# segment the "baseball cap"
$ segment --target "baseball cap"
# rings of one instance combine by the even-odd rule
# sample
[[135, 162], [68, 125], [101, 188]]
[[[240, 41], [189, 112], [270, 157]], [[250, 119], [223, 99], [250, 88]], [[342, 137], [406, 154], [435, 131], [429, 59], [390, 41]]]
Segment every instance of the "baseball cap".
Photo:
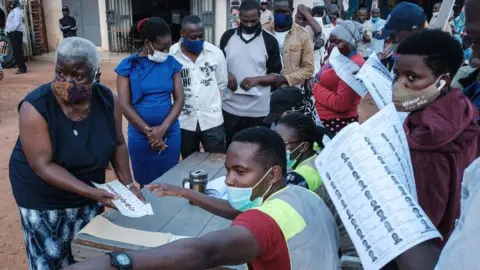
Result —
[[302, 104], [304, 97], [299, 88], [291, 86], [286, 86], [288, 87], [283, 87], [273, 92], [270, 101], [270, 111], [268, 115], [264, 119], [264, 124], [270, 125], [278, 120], [282, 115], [282, 114], [291, 109]]
[[67, 6], [63, 6], [62, 11], [69, 11], [69, 8]]
[[416, 4], [407, 2], [401, 2], [392, 10], [387, 18], [385, 27], [382, 29], [382, 33], [389, 33], [393, 31], [402, 31], [409, 30], [417, 28], [423, 28], [425, 24], [426, 17], [424, 12], [422, 8]]

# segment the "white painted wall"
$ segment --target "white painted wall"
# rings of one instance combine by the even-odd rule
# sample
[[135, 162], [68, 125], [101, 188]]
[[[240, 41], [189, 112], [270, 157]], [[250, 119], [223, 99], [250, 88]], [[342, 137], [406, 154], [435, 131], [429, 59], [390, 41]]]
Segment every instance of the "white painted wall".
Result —
[[47, 1], [43, 1], [43, 7], [47, 36], [49, 51], [55, 51], [58, 44], [63, 38], [63, 36], [59, 28], [59, 20], [62, 16], [62, 0], [49, 0]]
[[230, 0], [219, 0], [215, 1], [215, 45], [219, 46], [221, 37], [223, 34], [227, 29], [226, 27], [227, 23], [227, 10], [228, 2], [226, 2]]
[[101, 50], [104, 51], [109, 51], [108, 28], [106, 14], [106, 1], [104, 0], [98, 0], [99, 8], [100, 31], [101, 37]]

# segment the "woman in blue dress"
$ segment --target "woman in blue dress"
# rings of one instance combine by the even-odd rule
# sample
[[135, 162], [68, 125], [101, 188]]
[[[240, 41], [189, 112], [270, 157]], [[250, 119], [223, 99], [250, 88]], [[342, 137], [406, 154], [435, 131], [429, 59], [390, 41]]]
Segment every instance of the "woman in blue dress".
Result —
[[142, 185], [148, 184], [162, 175], [178, 163], [180, 152], [181, 136], [178, 118], [184, 105], [184, 93], [180, 72], [182, 65], [173, 57], [168, 54], [172, 41], [170, 29], [166, 22], [162, 18], [153, 17], [139, 22], [137, 29], [144, 44], [143, 50], [123, 60], [116, 68], [118, 95], [124, 111], [125, 116], [129, 122], [128, 133], [128, 144], [135, 180]]

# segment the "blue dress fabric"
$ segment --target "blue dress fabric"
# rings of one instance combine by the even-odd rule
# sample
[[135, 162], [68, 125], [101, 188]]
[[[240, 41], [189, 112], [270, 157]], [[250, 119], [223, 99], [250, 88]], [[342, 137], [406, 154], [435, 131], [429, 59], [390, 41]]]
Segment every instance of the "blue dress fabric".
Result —
[[[174, 88], [173, 76], [181, 70], [182, 66], [174, 57], [170, 56], [163, 63], [158, 63], [151, 61], [146, 57], [140, 57], [137, 53], [125, 59], [116, 67], [115, 71], [119, 76], [130, 78], [131, 98], [131, 103], [133, 107], [139, 115], [148, 125], [152, 127], [161, 125], [167, 116], [172, 106], [172, 95]], [[180, 154], [181, 138], [180, 125], [177, 119], [170, 127], [165, 135], [167, 149], [160, 153], [152, 149], [143, 130], [137, 130], [133, 125], [129, 124], [128, 129], [128, 145], [132, 166], [134, 176], [136, 181], [141, 184], [148, 184], [164, 174], [178, 163]]]

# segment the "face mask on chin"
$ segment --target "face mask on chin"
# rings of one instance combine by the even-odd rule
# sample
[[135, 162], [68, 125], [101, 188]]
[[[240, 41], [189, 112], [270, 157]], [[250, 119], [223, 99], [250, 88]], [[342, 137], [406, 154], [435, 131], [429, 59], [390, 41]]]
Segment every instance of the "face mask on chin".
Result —
[[271, 167], [264, 175], [258, 183], [254, 186], [249, 188], [245, 188], [231, 187], [227, 186], [227, 194], [228, 200], [231, 206], [235, 209], [242, 212], [259, 206], [263, 203], [264, 197], [270, 190], [272, 186], [271, 184], [263, 195], [258, 197], [251, 201], [251, 197], [254, 189], [259, 185], [270, 172], [272, 169]]
[[251, 26], [247, 26], [242, 23], [240, 23], [240, 26], [242, 30], [245, 34], [253, 34], [257, 32], [257, 31], [261, 26], [260, 22], [259, 22], [256, 24]]
[[153, 54], [148, 54], [148, 59], [152, 61], [157, 63], [161, 63], [165, 61], [168, 57], [168, 53], [165, 53], [160, 51], [156, 51], [150, 43], [150, 47], [153, 52]]
[[[393, 86], [393, 102], [398, 112], [410, 112], [419, 110], [424, 108], [435, 101], [441, 93], [441, 92], [446, 85], [446, 81], [439, 78], [435, 83], [424, 89], [420, 90], [412, 90], [403, 86], [402, 84], [397, 82]], [[440, 81], [440, 84], [437, 88], [436, 84]]]
[[301, 144], [294, 149], [295, 150], [289, 151], [291, 150], [286, 150], [286, 156], [287, 166], [287, 170], [288, 170], [292, 169], [297, 162], [298, 158], [301, 155], [296, 155], [298, 156], [294, 159], [291, 159], [291, 155], [303, 146], [304, 143], [301, 143]]

